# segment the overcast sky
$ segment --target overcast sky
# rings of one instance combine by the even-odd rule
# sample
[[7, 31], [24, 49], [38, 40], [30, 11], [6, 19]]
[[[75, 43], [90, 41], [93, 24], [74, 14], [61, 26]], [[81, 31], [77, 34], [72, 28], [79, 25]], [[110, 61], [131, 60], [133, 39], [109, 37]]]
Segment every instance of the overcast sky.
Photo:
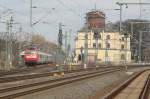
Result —
[[[61, 23], [66, 26], [63, 27], [63, 32], [67, 31], [72, 30], [72, 38], [73, 40], [75, 36], [77, 31], [81, 28], [82, 28], [84, 23], [85, 23], [85, 13], [95, 8], [95, 3], [96, 5], [96, 9], [102, 9], [106, 14], [106, 22], [110, 21], [113, 22], [119, 20], [119, 11], [107, 10], [105, 9], [115, 9], [120, 7], [115, 3], [118, 2], [139, 2], [140, 0], [33, 0], [33, 6], [35, 6], [38, 8], [33, 8], [33, 23], [39, 20], [41, 20], [39, 23], [34, 26], [34, 32], [40, 33], [44, 35], [49, 41], [56, 42], [57, 40], [58, 30], [58, 26], [59, 22], [63, 22]], [[13, 9], [14, 14], [13, 12], [14, 21], [17, 22], [21, 23], [23, 30], [27, 32], [30, 31], [29, 24], [29, 14], [30, 0], [0, 0], [0, 13], [6, 13], [1, 15], [0, 21], [5, 21], [7, 20], [7, 16], [10, 15], [7, 11], [7, 9]], [[127, 9], [124, 5], [123, 10], [123, 20], [128, 19], [130, 19], [139, 18], [140, 14], [140, 6], [133, 6], [129, 5]], [[142, 19], [148, 19], [149, 21], [150, 11], [150, 7], [148, 6], [142, 6]], [[0, 29], [1, 31], [5, 31], [5, 24], [0, 23]], [[17, 31], [19, 26], [20, 25], [15, 25], [13, 31]], [[149, 0], [141, 0], [143, 2], [150, 2]], [[47, 23], [42, 23], [45, 22]]]

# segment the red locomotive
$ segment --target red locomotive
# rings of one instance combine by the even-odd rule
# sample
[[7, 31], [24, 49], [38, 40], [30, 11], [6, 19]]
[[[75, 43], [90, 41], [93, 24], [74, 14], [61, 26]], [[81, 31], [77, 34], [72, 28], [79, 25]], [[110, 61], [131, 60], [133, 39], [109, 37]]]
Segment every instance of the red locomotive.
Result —
[[54, 61], [53, 55], [51, 54], [45, 53], [33, 48], [31, 48], [26, 50], [25, 50], [23, 59], [24, 59], [25, 64], [28, 65], [45, 64], [48, 63], [53, 63]]

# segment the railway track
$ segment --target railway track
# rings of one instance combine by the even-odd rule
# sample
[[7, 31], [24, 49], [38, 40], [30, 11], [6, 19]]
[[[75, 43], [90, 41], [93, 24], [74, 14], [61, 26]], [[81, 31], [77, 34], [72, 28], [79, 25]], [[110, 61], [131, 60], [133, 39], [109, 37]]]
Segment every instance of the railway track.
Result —
[[1, 88], [0, 86], [0, 99], [10, 99], [21, 96], [36, 92], [45, 90], [53, 88], [64, 85], [72, 83], [78, 81], [94, 77], [107, 74], [110, 73], [116, 72], [119, 71], [124, 70], [124, 68], [116, 68], [112, 69], [113, 68], [109, 69], [101, 70], [96, 70], [96, 69], [91, 71], [87, 71], [83, 73], [74, 75], [67, 76], [65, 77], [59, 78], [48, 80], [41, 81], [23, 84], [19, 84], [19, 85], [17, 84], [9, 87]]
[[[16, 81], [30, 79], [43, 77], [52, 76], [57, 73], [60, 73], [60, 71], [53, 71], [49, 72], [40, 73], [30, 74], [26, 74], [12, 75], [4, 77], [0, 77], [0, 83], [4, 83]], [[69, 71], [67, 70], [61, 71], [64, 72], [66, 74], [70, 73], [74, 73], [78, 72], [87, 71], [96, 70], [97, 68], [97, 70], [101, 69], [101, 70], [105, 69], [120, 68], [125, 68], [123, 67], [99, 67], [95, 68], [88, 68], [84, 69], [70, 70]]]
[[[29, 68], [24, 68], [15, 70], [7, 71], [0, 71], [0, 77], [12, 75], [11, 76], [13, 75], [24, 74], [34, 73], [35, 71], [35, 73], [40, 72], [46, 72], [42, 69], [46, 68], [44, 69], [48, 68], [49, 70], [47, 71], [51, 71], [56, 69], [56, 65], [55, 67], [56, 64], [51, 64], [47, 65], [40, 65], [35, 67]], [[117, 67], [122, 67], [120, 66], [107, 66], [109, 67], [105, 66], [98, 66], [102, 68]], [[138, 68], [141, 66], [136, 66], [132, 65], [134, 66], [130, 65], [132, 66], [129, 65], [128, 67], [129, 69], [134, 68]], [[83, 66], [77, 66], [78, 65], [74, 66], [78, 68], [75, 69], [83, 69]], [[147, 67], [148, 67], [148, 65], [144, 66]], [[67, 68], [64, 69], [67, 70]], [[93, 67], [92, 65], [91, 67]]]
[[40, 65], [35, 67], [25, 68], [17, 69], [9, 71], [1, 71], [0, 73], [0, 77], [6, 76], [9, 75], [7, 76], [12, 75], [21, 74], [19, 73], [24, 74], [36, 71], [41, 71], [41, 69], [48, 68], [55, 69], [55, 64], [51, 64], [49, 65]]
[[[10, 76], [17, 75], [21, 74], [19, 75], [23, 75], [31, 73], [32, 74], [33, 73], [48, 72], [56, 70], [56, 64], [49, 64], [47, 65], [39, 65], [35, 67], [25, 68], [19, 69], [8, 71], [1, 71], [0, 73], [0, 77], [5, 77]], [[73, 66], [76, 67], [76, 70], [83, 69], [83, 66]], [[62, 66], [66, 68], [63, 69], [68, 70], [69, 66]], [[99, 68], [108, 68], [110, 67], [102, 66]], [[115, 66], [118, 67], [122, 67], [120, 66]]]
[[121, 85], [120, 86], [113, 90], [102, 99], [150, 99], [150, 70], [145, 70], [141, 72], [136, 74], [126, 81]]

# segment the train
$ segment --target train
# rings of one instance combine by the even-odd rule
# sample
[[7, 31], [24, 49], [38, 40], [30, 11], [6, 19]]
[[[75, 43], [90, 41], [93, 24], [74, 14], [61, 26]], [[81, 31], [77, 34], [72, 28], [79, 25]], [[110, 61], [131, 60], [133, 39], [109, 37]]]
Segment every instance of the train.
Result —
[[63, 58], [64, 60], [64, 55], [56, 54], [57, 53], [54, 54], [43, 52], [39, 50], [32, 48], [28, 48], [30, 49], [25, 49], [27, 50], [23, 51], [22, 57], [25, 64], [25, 65], [30, 66], [34, 66], [40, 64], [44, 64], [55, 63], [53, 64], [59, 63], [63, 63], [64, 62]]

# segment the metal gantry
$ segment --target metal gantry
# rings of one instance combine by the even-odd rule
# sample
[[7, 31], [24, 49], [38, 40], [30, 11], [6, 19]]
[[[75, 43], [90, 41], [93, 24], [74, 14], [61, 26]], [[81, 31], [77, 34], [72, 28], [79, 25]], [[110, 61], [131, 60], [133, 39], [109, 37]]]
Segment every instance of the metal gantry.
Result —
[[[144, 32], [146, 31], [139, 31], [139, 41], [137, 41], [139, 46], [138, 47], [138, 53], [139, 51], [138, 55], [139, 53], [138, 57], [138, 61], [141, 62], [141, 49], [142, 43], [141, 45], [142, 41], [142, 37], [143, 33]], [[131, 26], [131, 36], [133, 36], [133, 25], [136, 24], [150, 24], [150, 22], [130, 22]]]
[[7, 28], [6, 37], [6, 42], [5, 40], [6, 44], [6, 48], [5, 46], [6, 50], [6, 52], [5, 56], [6, 54], [5, 59], [5, 68], [6, 70], [10, 70], [13, 66], [12, 65], [12, 59], [13, 61], [12, 56], [13, 56], [12, 49], [12, 35], [13, 37], [12, 32], [12, 26], [13, 22], [12, 24], [13, 20], [13, 18], [11, 15], [10, 20], [8, 20], [6, 24], [7, 24]]
[[[116, 4], [120, 6], [120, 24], [119, 29], [121, 34], [122, 30], [122, 6], [125, 5], [126, 7], [127, 9], [128, 7], [128, 5], [150, 5], [150, 3], [140, 3], [142, 2], [138, 3], [131, 3], [121, 2], [123, 3], [119, 2], [116, 2]], [[141, 17], [141, 12], [140, 15]]]

